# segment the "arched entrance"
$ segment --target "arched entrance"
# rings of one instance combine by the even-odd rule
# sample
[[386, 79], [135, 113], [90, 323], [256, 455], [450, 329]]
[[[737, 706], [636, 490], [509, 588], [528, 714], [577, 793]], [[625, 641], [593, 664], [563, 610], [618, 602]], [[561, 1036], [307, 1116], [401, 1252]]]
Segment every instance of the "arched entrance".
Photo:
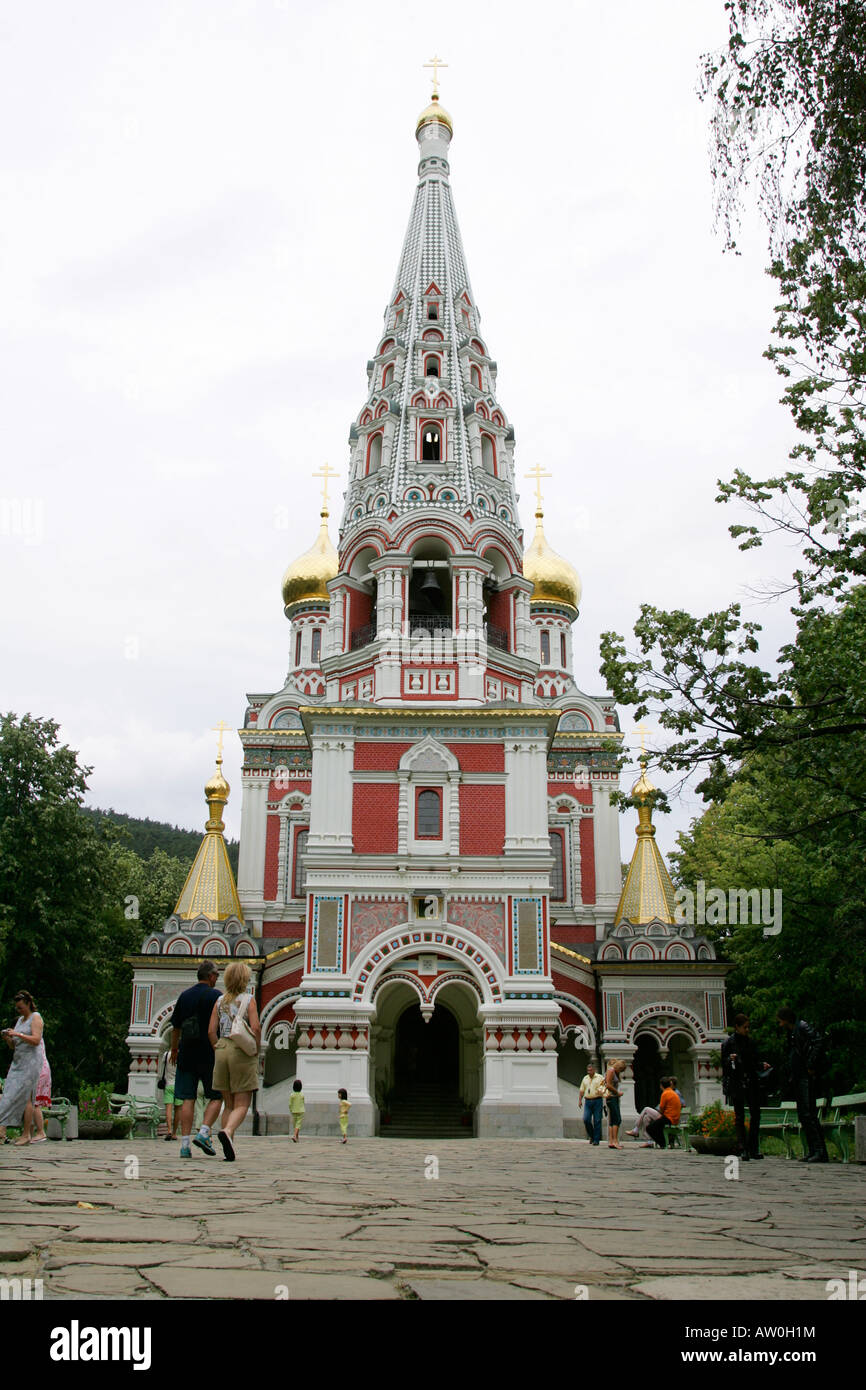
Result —
[[398, 1020], [395, 1047], [395, 1083], [398, 1092], [411, 1092], [417, 1085], [437, 1087], [446, 1093], [458, 1096], [459, 1032], [457, 1021], [453, 1013], [443, 1005], [435, 1009], [429, 1021], [425, 1022], [418, 1003], [406, 1008]]
[[661, 1093], [662, 1061], [659, 1054], [659, 1043], [653, 1035], [644, 1033], [635, 1038], [636, 1050], [633, 1060], [635, 1107], [638, 1114], [646, 1106], [656, 1106]]
[[386, 981], [376, 997], [377, 1015], [373, 1026], [372, 1081], [378, 1111], [380, 1137], [455, 1138], [473, 1137], [473, 1112], [482, 1094], [483, 1032], [477, 1017], [477, 997], [466, 985], [449, 985], [439, 991], [428, 1022], [424, 1021], [416, 990], [399, 978], [392, 983]]
[[692, 1039], [687, 1035], [680, 1033], [671, 1038], [668, 1063], [670, 1074], [676, 1076], [685, 1107], [691, 1110], [695, 1108], [696, 1102], [695, 1073], [695, 1062], [691, 1055]]

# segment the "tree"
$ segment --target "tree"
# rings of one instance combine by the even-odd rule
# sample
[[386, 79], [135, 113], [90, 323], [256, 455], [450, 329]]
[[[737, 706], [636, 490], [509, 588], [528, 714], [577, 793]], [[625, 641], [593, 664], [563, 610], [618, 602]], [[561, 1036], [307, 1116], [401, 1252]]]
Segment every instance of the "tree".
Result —
[[125, 919], [110, 838], [79, 812], [90, 769], [79, 766], [75, 752], [59, 742], [56, 722], [7, 714], [0, 719], [0, 996], [11, 1017], [11, 997], [19, 988], [31, 991], [46, 1022], [46, 1042], [56, 1093], [77, 1096], [79, 1082], [107, 1079], [120, 1085], [127, 1067], [126, 1038], [132, 970], [123, 964], [123, 956], [140, 948], [140, 924]]
[[[618, 633], [602, 634], [602, 673], [616, 697], [673, 735], [659, 763], [664, 770], [701, 774], [698, 788], [708, 800], [724, 798], [746, 757], [802, 744], [819, 760], [825, 743], [850, 738], [849, 763], [866, 729], [866, 677], [855, 653], [862, 650], [863, 598], [857, 591], [866, 575], [866, 510], [861, 503], [866, 473], [866, 80], [866, 5], [856, 0], [727, 0], [730, 29], [727, 50], [704, 59], [701, 95], [712, 104], [718, 212], [730, 247], [746, 189], [755, 180], [770, 232], [771, 274], [779, 286], [780, 300], [768, 355], [785, 381], [784, 396], [800, 435], [788, 469], [758, 481], [741, 472], [718, 486], [720, 502], [744, 501], [757, 519], [730, 527], [742, 550], [758, 546], [769, 532], [782, 530], [800, 543], [800, 558], [789, 585], [797, 633], [771, 666], [758, 660], [760, 624], [745, 620], [739, 603], [701, 617], [644, 604], [634, 630], [638, 649], [630, 654]], [[830, 663], [819, 679], [809, 677], [796, 651], [827, 608], [841, 617], [848, 637], [848, 664]], [[847, 804], [851, 815], [859, 812], [856, 797]]]

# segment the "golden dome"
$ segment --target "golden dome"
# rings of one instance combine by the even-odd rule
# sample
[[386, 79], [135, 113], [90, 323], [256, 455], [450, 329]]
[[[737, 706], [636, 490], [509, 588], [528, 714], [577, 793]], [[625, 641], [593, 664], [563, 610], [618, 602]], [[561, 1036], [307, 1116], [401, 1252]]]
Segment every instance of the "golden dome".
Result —
[[230, 787], [222, 773], [222, 759], [218, 757], [216, 771], [212, 778], [207, 782], [204, 789], [205, 797], [208, 802], [215, 801], [226, 802], [230, 792]]
[[450, 115], [439, 103], [438, 95], [434, 93], [431, 104], [423, 110], [418, 119], [416, 127], [416, 135], [423, 125], [432, 120], [437, 120], [444, 125], [453, 136], [453, 127]]
[[648, 778], [646, 774], [646, 763], [642, 759], [641, 764], [641, 772], [640, 776], [631, 789], [631, 795], [634, 797], [644, 796], [655, 792], [657, 789]]
[[324, 507], [321, 513], [322, 519], [319, 534], [313, 546], [290, 565], [284, 575], [282, 583], [282, 595], [287, 617], [290, 609], [304, 602], [330, 603], [327, 582], [335, 578], [339, 570], [339, 560], [328, 533], [328, 511]]
[[549, 547], [543, 529], [543, 514], [540, 508], [536, 512], [536, 532], [532, 543], [525, 553], [523, 567], [524, 577], [533, 581], [534, 589], [529, 604], [552, 603], [572, 609], [576, 618], [582, 594], [582, 585], [576, 569]]

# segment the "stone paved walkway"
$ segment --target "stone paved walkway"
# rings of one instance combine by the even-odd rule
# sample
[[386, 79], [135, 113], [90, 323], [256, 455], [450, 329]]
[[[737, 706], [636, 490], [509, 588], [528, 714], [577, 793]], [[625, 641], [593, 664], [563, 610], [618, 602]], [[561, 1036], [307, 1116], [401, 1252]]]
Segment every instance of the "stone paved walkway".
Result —
[[[0, 1276], [42, 1277], [45, 1299], [274, 1298], [279, 1288], [292, 1299], [573, 1299], [582, 1285], [591, 1299], [826, 1299], [825, 1281], [866, 1269], [866, 1183], [858, 1165], [815, 1168], [779, 1158], [742, 1166], [740, 1181], [724, 1180], [724, 1160], [679, 1152], [617, 1151], [564, 1141], [407, 1141], [360, 1139], [343, 1146], [333, 1139], [240, 1138], [235, 1166], [198, 1154], [181, 1164], [177, 1146], [158, 1141], [80, 1142], [0, 1149]], [[425, 1178], [428, 1154], [438, 1159], [438, 1178]], [[139, 1178], [125, 1177], [130, 1154], [139, 1160]]]

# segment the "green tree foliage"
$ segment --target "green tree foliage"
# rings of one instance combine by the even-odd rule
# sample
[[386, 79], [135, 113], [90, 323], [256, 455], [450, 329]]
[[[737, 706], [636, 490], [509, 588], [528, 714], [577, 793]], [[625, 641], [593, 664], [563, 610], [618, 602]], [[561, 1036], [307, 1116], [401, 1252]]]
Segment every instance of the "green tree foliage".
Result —
[[114, 1084], [123, 1083], [129, 1060], [124, 1041], [129, 1019], [131, 968], [123, 964], [123, 956], [140, 948], [141, 924], [124, 918], [118, 868], [107, 831], [79, 813], [90, 769], [80, 767], [75, 752], [59, 742], [56, 722], [7, 714], [0, 719], [0, 1000], [11, 1024], [14, 1018], [12, 995], [21, 988], [31, 991], [45, 1020], [47, 1048], [57, 1094], [76, 1096], [81, 1082], [110, 1079]]
[[[104, 819], [129, 832], [127, 842], [131, 850], [143, 860], [148, 860], [156, 849], [190, 866], [202, 839], [202, 830], [188, 830], [146, 818], [138, 818], [113, 810], [105, 810], [83, 807], [82, 813], [97, 821]], [[237, 840], [226, 840], [228, 855], [233, 872], [237, 875], [239, 844]]]
[[[866, 509], [862, 496], [866, 474], [866, 139], [866, 6], [859, 0], [728, 0], [729, 46], [704, 60], [701, 92], [713, 109], [714, 165], [719, 210], [729, 247], [746, 190], [755, 180], [770, 230], [771, 274], [780, 289], [777, 316], [767, 353], [784, 381], [784, 400], [800, 433], [787, 470], [757, 481], [742, 472], [720, 485], [719, 501], [742, 501], [753, 511], [755, 521], [730, 527], [742, 550], [760, 545], [766, 533], [782, 531], [797, 542], [799, 557], [789, 585], [797, 634], [772, 664], [759, 660], [759, 624], [744, 619], [739, 603], [701, 617], [644, 605], [634, 631], [638, 649], [630, 654], [618, 633], [602, 637], [602, 671], [615, 695], [672, 735], [660, 765], [667, 770], [702, 773], [699, 788], [707, 799], [724, 797], [744, 757], [801, 743], [822, 760], [824, 743], [848, 737], [853, 760], [866, 726], [866, 667], [834, 662], [803, 690], [804, 668], [796, 653], [806, 630], [827, 607], [846, 614], [851, 627], [862, 620], [863, 604], [855, 592], [866, 575]], [[851, 631], [848, 653], [862, 649], [862, 636]]]

